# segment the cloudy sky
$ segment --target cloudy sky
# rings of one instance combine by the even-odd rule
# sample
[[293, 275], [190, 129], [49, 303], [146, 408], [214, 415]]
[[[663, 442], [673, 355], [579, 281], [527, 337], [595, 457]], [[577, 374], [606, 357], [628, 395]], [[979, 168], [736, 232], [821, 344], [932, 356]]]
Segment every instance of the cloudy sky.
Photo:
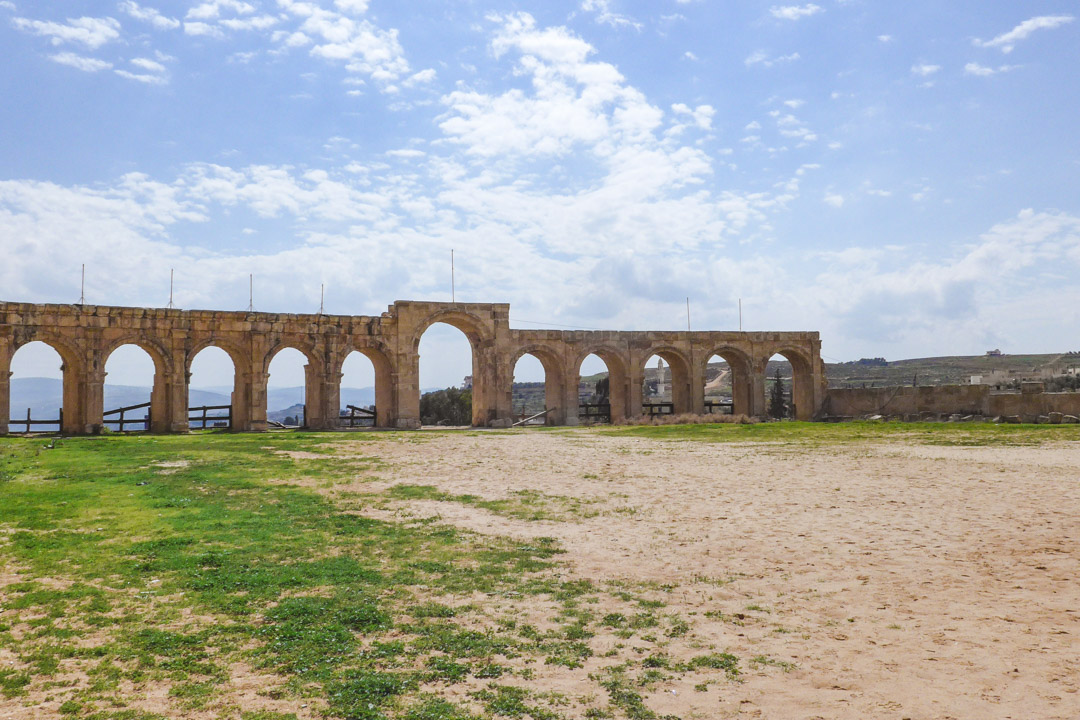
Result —
[[1075, 0], [904, 2], [825, 0], [804, 4], [717, 0], [435, 1], [340, 0], [72, 1], [60, 3], [0, 0], [0, 78], [0, 298], [19, 301], [70, 302], [78, 300], [80, 264], [87, 264], [87, 303], [163, 306], [173, 268], [178, 307], [245, 309], [252, 272], [257, 310], [315, 312], [325, 283], [327, 313], [378, 314], [396, 299], [450, 299], [450, 250], [455, 249], [458, 300], [512, 303], [512, 325], [622, 329], [682, 328], [689, 296], [694, 328], [737, 329], [740, 297], [746, 329], [820, 329], [827, 358], [890, 357], [1080, 349], [1080, 133], [1080, 24]]

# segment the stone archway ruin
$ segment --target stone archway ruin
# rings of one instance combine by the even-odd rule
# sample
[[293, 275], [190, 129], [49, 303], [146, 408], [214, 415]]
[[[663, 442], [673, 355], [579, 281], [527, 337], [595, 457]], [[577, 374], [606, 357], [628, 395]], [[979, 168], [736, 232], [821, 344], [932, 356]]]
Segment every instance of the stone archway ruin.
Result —
[[211, 345], [228, 352], [234, 363], [233, 429], [243, 431], [266, 430], [267, 368], [274, 354], [284, 346], [299, 349], [308, 359], [306, 374], [309, 428], [326, 429], [337, 427], [342, 362], [353, 350], [365, 354], [375, 366], [377, 427], [414, 428], [420, 426], [418, 340], [429, 326], [440, 321], [457, 327], [469, 338], [473, 351], [473, 425], [493, 427], [509, 426], [513, 413], [511, 391], [515, 361], [526, 352], [540, 358], [552, 389], [546, 393], [554, 424], [576, 424], [578, 367], [588, 354], [598, 354], [609, 367], [613, 419], [632, 417], [640, 412], [646, 359], [658, 353], [671, 365], [680, 410], [702, 413], [707, 359], [718, 354], [730, 363], [736, 384], [735, 411], [756, 417], [766, 414], [764, 366], [775, 352], [788, 357], [795, 372], [795, 402], [798, 420], [820, 416], [826, 392], [818, 332], [795, 332], [527, 330], [510, 328], [508, 304], [398, 301], [379, 316], [288, 314], [0, 302], [0, 435], [9, 432], [10, 363], [15, 350], [32, 341], [43, 341], [55, 348], [64, 361], [64, 433], [93, 434], [102, 430], [104, 364], [111, 350], [124, 344], [136, 344], [148, 351], [156, 364], [153, 423], [154, 432], [187, 432], [189, 365], [197, 352]]

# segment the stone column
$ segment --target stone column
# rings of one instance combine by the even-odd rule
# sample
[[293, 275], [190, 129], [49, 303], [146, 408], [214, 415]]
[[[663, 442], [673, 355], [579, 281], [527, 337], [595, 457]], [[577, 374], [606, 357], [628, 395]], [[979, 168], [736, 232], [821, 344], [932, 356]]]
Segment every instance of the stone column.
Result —
[[572, 350], [568, 350], [564, 359], [562, 373], [564, 380], [561, 407], [562, 405], [562, 424], [569, 426], [576, 426], [580, 424], [580, 400], [579, 396], [580, 374], [580, 365], [573, 364], [575, 359]]
[[750, 415], [763, 419], [767, 417], [766, 382], [766, 376], [768, 357], [755, 363], [752, 367], [749, 385], [750, 395]]
[[68, 405], [68, 393], [65, 387], [64, 418], [65, 433], [68, 427], [73, 434], [95, 435], [101, 433], [103, 426], [103, 415], [104, 407], [103, 388], [106, 374], [95, 357], [91, 362], [92, 367], [75, 378], [75, 390], [76, 400], [74, 413], [69, 414]]
[[492, 382], [488, 394], [488, 406], [489, 416], [487, 424], [491, 427], [510, 427], [514, 421], [512, 403], [513, 367], [509, 365], [511, 356], [507, 353], [497, 353], [494, 347], [485, 352], [487, 356], [485, 365], [489, 367], [492, 373]]
[[[419, 356], [413, 352], [399, 353], [395, 365], [398, 371], [392, 375], [393, 381], [393, 393], [395, 401], [394, 420], [395, 427], [403, 429], [415, 429], [420, 427], [421, 421], [419, 410]], [[375, 401], [378, 409], [380, 398]]]
[[310, 429], [324, 430], [336, 428], [339, 408], [341, 373], [327, 373], [324, 368], [313, 366], [309, 363], [305, 368], [305, 424]]
[[611, 419], [613, 423], [620, 419], [641, 416], [643, 411], [645, 371], [644, 364], [647, 358], [639, 362], [637, 358], [632, 356], [628, 358], [628, 367], [621, 384], [623, 388], [620, 408], [615, 392], [616, 376], [621, 374], [609, 366], [609, 377], [611, 377]]
[[691, 366], [689, 369], [689, 398], [690, 412], [697, 415], [705, 414], [705, 381], [707, 360], [703, 363], [697, 361], [697, 353], [691, 351], [690, 355], [691, 359]]
[[565, 407], [566, 389], [565, 369], [561, 364], [549, 363], [544, 365], [545, 377], [545, 406], [548, 410], [544, 424], [554, 426], [566, 424], [567, 408]]
[[729, 362], [732, 387], [733, 415], [754, 416], [753, 398], [754, 388], [752, 379], [753, 373], [752, 369], [745, 367], [740, 363]]
[[246, 426], [241, 429], [245, 431], [256, 432], [265, 432], [267, 428], [267, 387], [269, 376], [268, 372], [253, 369], [245, 378], [246, 394], [245, 403], [238, 403], [246, 406]]
[[0, 337], [0, 435], [7, 435], [10, 431], [10, 379], [12, 375], [10, 371], [11, 351], [10, 343], [6, 337]]

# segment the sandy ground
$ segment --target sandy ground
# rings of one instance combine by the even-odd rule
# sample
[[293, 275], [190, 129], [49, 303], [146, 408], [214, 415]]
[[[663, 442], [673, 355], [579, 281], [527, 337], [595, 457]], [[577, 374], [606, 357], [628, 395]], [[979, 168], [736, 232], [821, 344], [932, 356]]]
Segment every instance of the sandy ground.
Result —
[[[701, 693], [675, 679], [650, 691], [646, 702], [654, 711], [683, 717], [840, 718], [1080, 718], [1080, 444], [1033, 448], [932, 447], [881, 442], [812, 449], [785, 445], [670, 442], [579, 433], [522, 432], [509, 434], [412, 435], [356, 444], [356, 451], [389, 463], [369, 489], [396, 483], [433, 485], [444, 491], [497, 499], [524, 490], [589, 499], [585, 515], [558, 521], [520, 521], [456, 502], [418, 501], [373, 514], [436, 515], [457, 526], [493, 535], [557, 537], [573, 575], [593, 579], [669, 584], [667, 612], [677, 611], [692, 621], [694, 642], [742, 657], [744, 682], [719, 684]], [[747, 663], [757, 655], [795, 664], [788, 673]], [[574, 692], [573, 677], [543, 679], [553, 688]], [[359, 483], [339, 485], [330, 493], [365, 491]]]

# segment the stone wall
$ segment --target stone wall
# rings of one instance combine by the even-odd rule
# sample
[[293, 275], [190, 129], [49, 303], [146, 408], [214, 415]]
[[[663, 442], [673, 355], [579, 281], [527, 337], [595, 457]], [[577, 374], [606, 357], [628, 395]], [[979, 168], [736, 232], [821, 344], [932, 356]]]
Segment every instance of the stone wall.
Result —
[[998, 392], [985, 385], [959, 385], [916, 387], [846, 388], [831, 388], [827, 390], [823, 408], [825, 416], [858, 417], [873, 415], [911, 417], [929, 414], [1018, 418], [1024, 422], [1034, 422], [1053, 413], [1080, 417], [1080, 393], [1045, 393], [1043, 383], [1025, 383], [1022, 392]]

